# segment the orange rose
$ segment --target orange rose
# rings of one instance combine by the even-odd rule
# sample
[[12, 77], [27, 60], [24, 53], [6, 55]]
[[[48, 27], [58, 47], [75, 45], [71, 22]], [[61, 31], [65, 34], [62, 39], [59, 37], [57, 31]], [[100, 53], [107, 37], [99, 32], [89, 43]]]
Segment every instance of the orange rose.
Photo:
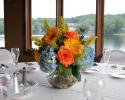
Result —
[[66, 68], [74, 62], [74, 55], [71, 49], [64, 47], [66, 46], [61, 46], [59, 50], [57, 56], [58, 61], [59, 60], [61, 64], [63, 64], [65, 68]]
[[77, 32], [71, 31], [67, 32], [63, 35], [68, 38], [79, 39]]

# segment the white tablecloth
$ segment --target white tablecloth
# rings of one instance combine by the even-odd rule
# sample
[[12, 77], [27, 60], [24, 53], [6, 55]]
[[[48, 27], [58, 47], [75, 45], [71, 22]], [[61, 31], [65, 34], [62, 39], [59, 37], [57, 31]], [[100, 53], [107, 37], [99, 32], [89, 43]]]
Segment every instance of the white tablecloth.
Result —
[[[112, 77], [104, 75], [105, 74], [97, 73], [88, 73], [82, 74], [82, 80], [81, 82], [77, 82], [75, 85], [68, 89], [56, 89], [54, 88], [48, 83], [47, 78], [47, 74], [39, 70], [37, 70], [27, 74], [27, 80], [35, 81], [39, 83], [38, 84], [36, 87], [32, 88], [32, 93], [23, 97], [16, 99], [19, 100], [83, 100], [83, 91], [84, 93], [83, 86], [83, 82], [85, 78], [93, 78], [102, 77], [100, 78], [104, 79], [105, 85], [105, 90], [104, 94], [105, 98], [110, 97], [113, 99], [107, 99], [105, 100], [125, 100], [125, 79], [112, 78]], [[98, 68], [102, 70], [102, 71], [105, 70], [103, 64], [99, 64]], [[22, 67], [26, 65], [25, 64], [21, 63], [17, 65]], [[32, 66], [40, 68], [39, 67], [37, 63], [35, 63]], [[115, 71], [118, 69], [112, 69]], [[112, 98], [116, 98], [114, 99]]]

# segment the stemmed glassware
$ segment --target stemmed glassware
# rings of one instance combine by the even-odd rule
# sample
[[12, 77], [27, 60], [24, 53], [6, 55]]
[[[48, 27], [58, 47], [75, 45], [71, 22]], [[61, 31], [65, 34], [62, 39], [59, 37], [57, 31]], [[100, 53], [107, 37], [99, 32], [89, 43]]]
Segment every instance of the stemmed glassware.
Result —
[[108, 74], [108, 66], [111, 54], [110, 53], [110, 49], [108, 48], [104, 48], [103, 53], [103, 61], [106, 71], [105, 69], [105, 74]]
[[20, 51], [19, 48], [11, 48], [11, 52], [13, 61], [15, 65], [17, 65], [19, 56]]
[[97, 78], [93, 79], [95, 78], [90, 79], [88, 78], [87, 80], [87, 77], [84, 81], [83, 86], [83, 100], [103, 100], [103, 95], [104, 97], [103, 93], [104, 95], [104, 88], [105, 84], [104, 86], [104, 80], [101, 78]]
[[[12, 55], [13, 62], [16, 67], [18, 62], [19, 55], [20, 51], [19, 48], [11, 48], [11, 55]], [[15, 68], [14, 68], [15, 69]], [[14, 71], [15, 71], [15, 70]]]
[[14, 65], [15, 65], [14, 70], [12, 70], [13, 86], [13, 92], [15, 92], [11, 94], [15, 97], [20, 96], [22, 96], [21, 92], [22, 94], [23, 92], [24, 91], [20, 89], [24, 87], [22, 87], [20, 86], [17, 78], [17, 74], [19, 74], [19, 72], [15, 70], [18, 69], [16, 67], [18, 63], [19, 54], [20, 52], [19, 48], [11, 48], [11, 53]]

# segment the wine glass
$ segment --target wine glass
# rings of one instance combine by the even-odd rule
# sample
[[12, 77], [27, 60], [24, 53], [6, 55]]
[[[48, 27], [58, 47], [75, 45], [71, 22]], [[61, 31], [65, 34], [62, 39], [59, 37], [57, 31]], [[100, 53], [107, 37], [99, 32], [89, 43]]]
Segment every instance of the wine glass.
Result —
[[100, 78], [94, 78], [96, 79], [92, 78], [94, 79], [87, 78], [89, 79], [86, 78], [84, 81], [83, 86], [83, 100], [93, 100], [94, 97], [94, 100], [103, 100], [103, 95], [104, 93], [103, 94], [104, 90], [103, 92], [104, 88], [104, 80]]
[[11, 48], [11, 52], [13, 61], [15, 65], [17, 65], [19, 56], [20, 51], [19, 48]]
[[103, 61], [105, 68], [105, 74], [108, 74], [108, 66], [111, 54], [110, 53], [110, 49], [108, 48], [104, 48], [103, 53]]

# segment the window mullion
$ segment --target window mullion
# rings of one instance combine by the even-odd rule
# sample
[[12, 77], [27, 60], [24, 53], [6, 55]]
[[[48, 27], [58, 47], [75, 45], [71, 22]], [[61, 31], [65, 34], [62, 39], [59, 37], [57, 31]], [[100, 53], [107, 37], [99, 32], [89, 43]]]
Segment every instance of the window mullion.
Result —
[[58, 26], [59, 19], [62, 15], [63, 17], [63, 0], [56, 0], [56, 26]]
[[103, 32], [104, 20], [104, 0], [96, 0], [96, 36], [99, 38], [97, 38], [95, 47], [96, 49], [96, 60], [99, 61], [102, 56], [103, 48], [103, 34], [104, 36]]

